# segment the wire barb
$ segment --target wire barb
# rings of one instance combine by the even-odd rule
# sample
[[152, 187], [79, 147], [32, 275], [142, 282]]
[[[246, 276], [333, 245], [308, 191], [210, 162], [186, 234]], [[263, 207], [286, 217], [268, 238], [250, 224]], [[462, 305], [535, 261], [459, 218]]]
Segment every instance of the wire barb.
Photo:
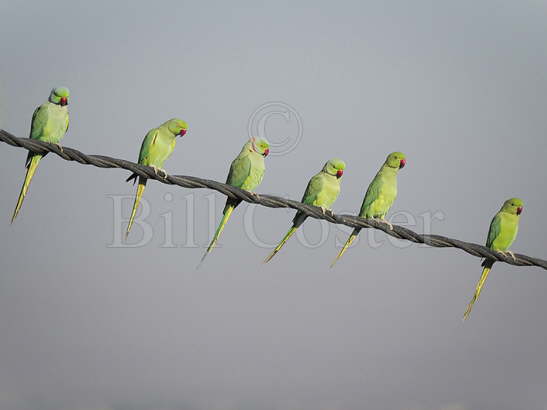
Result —
[[175, 175], [170, 174], [164, 177], [157, 174], [153, 168], [122, 159], [99, 155], [87, 155], [75, 149], [63, 146], [62, 151], [57, 145], [27, 138], [19, 138], [0, 128], [0, 140], [12, 146], [23, 148], [38, 154], [54, 153], [65, 160], [103, 168], [123, 168], [140, 176], [166, 184], [175, 185], [190, 189], [205, 188], [215, 190], [231, 198], [271, 208], [291, 208], [302, 212], [308, 216], [317, 219], [323, 219], [331, 223], [344, 225], [354, 228], [369, 228], [378, 229], [393, 237], [438, 248], [456, 248], [479, 258], [486, 258], [518, 266], [536, 266], [547, 270], [547, 260], [536, 258], [521, 254], [508, 255], [497, 252], [481, 245], [450, 238], [439, 235], [419, 234], [411, 230], [395, 224], [392, 229], [384, 223], [371, 219], [366, 219], [351, 215], [323, 213], [321, 208], [304, 204], [294, 200], [263, 194], [258, 195], [220, 182], [191, 176]]

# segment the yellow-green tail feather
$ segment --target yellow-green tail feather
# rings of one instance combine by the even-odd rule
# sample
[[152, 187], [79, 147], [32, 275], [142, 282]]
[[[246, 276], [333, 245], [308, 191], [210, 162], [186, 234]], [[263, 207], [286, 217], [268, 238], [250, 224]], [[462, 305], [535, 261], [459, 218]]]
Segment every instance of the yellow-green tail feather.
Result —
[[34, 174], [42, 157], [41, 155], [34, 155], [28, 164], [25, 179], [22, 187], [20, 193], [16, 206], [11, 219], [11, 223], [13, 223], [19, 212], [21, 208], [29, 187]]
[[491, 269], [491, 267], [487, 266], [483, 269], [479, 282], [477, 284], [475, 292], [473, 297], [469, 303], [463, 317], [464, 320], [468, 318], [472, 310], [474, 304], [478, 299], [480, 295], [483, 286], [486, 280]]
[[358, 229], [354, 229], [354, 230], [349, 237], [337, 256], [333, 261], [330, 266], [331, 269], [336, 263], [343, 255], [358, 235], [359, 231]]
[[270, 261], [279, 251], [284, 245], [291, 236], [295, 233], [298, 228], [298, 227], [293, 226], [287, 233], [281, 241], [267, 257], [265, 258], [264, 263], [266, 263]]
[[218, 240], [235, 207], [232, 205], [226, 206], [226, 208], [222, 219], [209, 245], [206, 251], [202, 257], [200, 261], [200, 266], [207, 256], [212, 250], [215, 247]]
[[126, 238], [128, 236], [133, 224], [136, 213], [137, 210], [145, 188], [146, 182], [146, 180], [142, 181], [143, 180], [139, 180], [139, 181], [135, 198], [131, 214], [127, 228], [126, 233]]

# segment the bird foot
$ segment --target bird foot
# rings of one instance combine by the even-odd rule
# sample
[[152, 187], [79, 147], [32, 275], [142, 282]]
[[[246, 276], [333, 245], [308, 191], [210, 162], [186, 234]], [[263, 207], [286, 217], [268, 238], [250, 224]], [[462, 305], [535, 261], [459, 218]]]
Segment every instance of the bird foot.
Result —
[[[163, 179], [167, 179], [168, 174], [167, 173], [165, 170], [166, 169], [155, 167], [157, 166], [152, 165], [151, 167], [153, 168], [156, 175], [162, 177]], [[163, 176], [161, 175], [160, 174], [160, 173], [164, 175]]]
[[509, 251], [497, 251], [500, 253], [505, 256], [507, 256], [507, 254], [511, 256], [514, 261], [516, 261], [516, 258], [513, 252], [508, 250]]
[[65, 153], [64, 152], [63, 148], [60, 144], [56, 143], [57, 144], [53, 144], [56, 145], [58, 147], [61, 153]]
[[251, 196], [255, 198], [256, 200], [260, 200], [260, 195], [258, 193], [250, 191]]
[[389, 226], [390, 230], [393, 230], [393, 225], [389, 222], [383, 218], [380, 218], [379, 221]]
[[322, 212], [323, 215], [328, 215], [332, 217], [334, 215], [332, 210], [328, 208], [321, 206], [320, 208]]
[[322, 206], [320, 208], [322, 212], [323, 215], [327, 214], [326, 213], [326, 208]]

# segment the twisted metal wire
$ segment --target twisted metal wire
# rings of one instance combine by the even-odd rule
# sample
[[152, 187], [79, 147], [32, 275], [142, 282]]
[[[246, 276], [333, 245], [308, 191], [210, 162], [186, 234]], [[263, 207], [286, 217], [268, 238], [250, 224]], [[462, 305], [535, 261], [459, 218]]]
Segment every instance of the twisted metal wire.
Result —
[[165, 184], [176, 185], [186, 188], [207, 188], [215, 190], [231, 198], [272, 208], [291, 208], [302, 212], [311, 218], [322, 219], [335, 224], [341, 224], [355, 228], [369, 228], [378, 229], [393, 237], [417, 243], [440, 248], [450, 247], [460, 249], [476, 257], [485, 258], [518, 266], [536, 266], [547, 270], [547, 260], [536, 258], [521, 254], [514, 254], [515, 258], [507, 254], [499, 253], [481, 245], [450, 238], [441, 235], [419, 234], [402, 226], [394, 225], [392, 229], [384, 223], [371, 219], [366, 219], [351, 215], [343, 214], [338, 215], [329, 212], [323, 213], [321, 208], [304, 204], [297, 201], [270, 195], [257, 195], [226, 184], [211, 180], [191, 176], [177, 175], [158, 175], [153, 168], [137, 164], [126, 160], [99, 155], [87, 155], [75, 149], [67, 147], [60, 148], [56, 145], [27, 138], [19, 138], [0, 128], [0, 140], [12, 146], [24, 148], [35, 153], [44, 155], [49, 152], [54, 153], [63, 159], [102, 168], [122, 168], [135, 173], [140, 176], [156, 180]]

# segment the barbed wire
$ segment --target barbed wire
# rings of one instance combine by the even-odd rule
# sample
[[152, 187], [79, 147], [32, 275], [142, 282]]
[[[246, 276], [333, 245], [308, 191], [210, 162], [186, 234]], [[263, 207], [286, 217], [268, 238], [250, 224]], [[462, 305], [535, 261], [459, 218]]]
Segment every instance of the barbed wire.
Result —
[[302, 212], [311, 218], [322, 219], [335, 224], [341, 224], [354, 228], [371, 228], [380, 230], [393, 237], [438, 248], [445, 248], [450, 247], [459, 249], [476, 257], [485, 258], [518, 266], [536, 266], [547, 270], [547, 260], [515, 253], [514, 258], [510, 255], [496, 252], [484, 246], [439, 235], [425, 234], [420, 234], [399, 225], [392, 225], [392, 230], [387, 224], [371, 219], [366, 219], [351, 215], [343, 214], [324, 213], [321, 208], [304, 204], [298, 201], [265, 194], [256, 194], [219, 182], [192, 176], [176, 175], [159, 176], [153, 168], [125, 160], [101, 155], [88, 155], [70, 147], [60, 147], [56, 145], [28, 138], [19, 138], [0, 128], [0, 140], [12, 146], [24, 148], [35, 153], [44, 155], [50, 152], [54, 153], [65, 160], [103, 168], [120, 168], [133, 172], [140, 176], [156, 180], [162, 183], [193, 189], [200, 188], [207, 188], [215, 190], [231, 198], [271, 208], [291, 208]]

